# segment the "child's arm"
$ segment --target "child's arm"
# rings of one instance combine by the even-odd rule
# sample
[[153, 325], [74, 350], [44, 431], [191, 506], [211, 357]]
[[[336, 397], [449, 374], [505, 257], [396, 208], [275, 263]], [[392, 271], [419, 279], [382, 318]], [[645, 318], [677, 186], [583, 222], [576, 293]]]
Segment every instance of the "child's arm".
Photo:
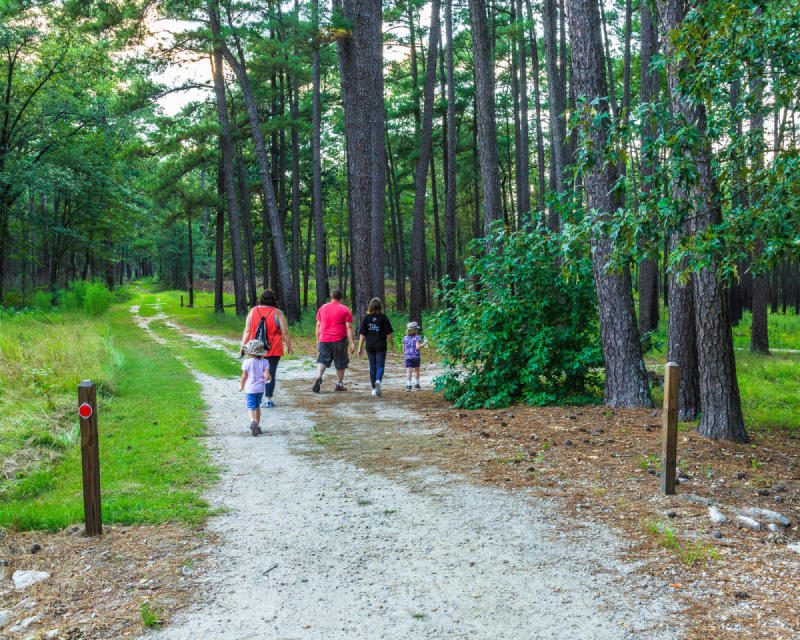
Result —
[[243, 371], [241, 378], [239, 391], [243, 391], [245, 383], [247, 379], [247, 371]]

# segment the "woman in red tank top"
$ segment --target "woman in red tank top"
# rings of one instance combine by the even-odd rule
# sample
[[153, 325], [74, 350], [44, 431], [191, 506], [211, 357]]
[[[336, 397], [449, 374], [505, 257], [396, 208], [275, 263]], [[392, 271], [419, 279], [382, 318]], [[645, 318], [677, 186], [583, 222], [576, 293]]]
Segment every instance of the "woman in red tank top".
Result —
[[289, 354], [293, 354], [289, 332], [284, 314], [277, 307], [277, 298], [272, 290], [267, 289], [261, 295], [257, 306], [252, 308], [248, 314], [242, 336], [242, 345], [241, 354], [244, 355], [244, 345], [254, 337], [261, 319], [265, 319], [268, 341], [270, 346], [266, 357], [268, 361], [272, 380], [266, 384], [264, 407], [274, 407], [272, 396], [274, 391], [277, 367], [281, 357], [284, 353], [284, 343]]

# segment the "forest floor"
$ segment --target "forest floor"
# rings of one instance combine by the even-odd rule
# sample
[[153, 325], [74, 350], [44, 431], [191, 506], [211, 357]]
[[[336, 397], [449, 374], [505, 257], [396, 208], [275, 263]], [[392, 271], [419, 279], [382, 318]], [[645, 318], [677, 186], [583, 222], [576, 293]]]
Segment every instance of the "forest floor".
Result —
[[[370, 397], [365, 361], [355, 358], [347, 375], [348, 393], [332, 393], [333, 375], [328, 376], [319, 396], [309, 391], [314, 375], [309, 343], [300, 342], [303, 357], [283, 359], [278, 372], [277, 409], [263, 411], [264, 436], [251, 438], [235, 376], [210, 375], [183, 342], [179, 354], [193, 368], [207, 404], [208, 444], [223, 473], [207, 497], [217, 512], [203, 527], [114, 527], [104, 541], [92, 543], [65, 533], [49, 535], [22, 534], [15, 539], [18, 551], [36, 540], [66, 566], [90, 566], [54, 577], [73, 587], [61, 610], [73, 611], [74, 632], [49, 637], [118, 637], [142, 632], [145, 611], [165, 629], [152, 637], [175, 638], [568, 638], [796, 638], [800, 632], [800, 573], [796, 551], [800, 511], [800, 440], [782, 433], [754, 433], [752, 446], [712, 443], [685, 429], [679, 436], [679, 467], [686, 477], [673, 498], [659, 495], [658, 464], [661, 412], [649, 410], [611, 410], [595, 406], [466, 411], [456, 409], [430, 389], [436, 365], [423, 365], [423, 391], [405, 393], [401, 360], [390, 359], [383, 398]], [[234, 342], [184, 328], [157, 312], [137, 321], [154, 329], [150, 337], [167, 343], [190, 340], [199, 354], [210, 349], [233, 351]], [[735, 516], [754, 507], [779, 511], [792, 521], [777, 532], [736, 527]], [[713, 524], [707, 516], [709, 499], [728, 515], [729, 524]], [[109, 606], [116, 587], [129, 595], [124, 605]], [[55, 616], [30, 628], [50, 629]], [[27, 606], [19, 595], [14, 606]]]

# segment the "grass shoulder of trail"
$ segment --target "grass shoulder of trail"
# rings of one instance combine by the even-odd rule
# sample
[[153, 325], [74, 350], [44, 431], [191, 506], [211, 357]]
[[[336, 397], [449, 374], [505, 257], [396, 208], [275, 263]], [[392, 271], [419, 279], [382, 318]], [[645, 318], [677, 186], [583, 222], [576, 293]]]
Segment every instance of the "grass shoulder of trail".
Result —
[[[187, 368], [131, 322], [128, 312], [118, 308], [101, 320], [54, 315], [51, 321], [58, 339], [49, 340], [42, 336], [40, 322], [20, 320], [2, 325], [0, 349], [4, 410], [8, 391], [22, 406], [9, 413], [4, 411], [0, 426], [4, 480], [0, 498], [0, 526], [27, 529], [57, 529], [83, 519], [80, 451], [75, 411], [77, 382], [84, 377], [99, 381], [100, 470], [104, 521], [124, 524], [175, 521], [198, 524], [209, 510], [200, 494], [203, 487], [216, 476], [200, 437], [205, 434], [200, 390]], [[10, 478], [6, 470], [7, 461], [24, 456], [27, 450], [58, 436], [61, 448], [47, 459], [32, 457], [29, 465], [18, 467]], [[25, 372], [40, 367], [51, 372], [45, 377], [52, 390], [45, 394]]]

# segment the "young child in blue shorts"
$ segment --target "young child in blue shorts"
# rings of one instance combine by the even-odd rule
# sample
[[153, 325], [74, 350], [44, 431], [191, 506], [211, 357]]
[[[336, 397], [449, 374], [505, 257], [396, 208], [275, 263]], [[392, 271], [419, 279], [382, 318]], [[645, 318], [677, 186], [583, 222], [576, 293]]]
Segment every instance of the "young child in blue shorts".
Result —
[[260, 340], [252, 339], [244, 347], [245, 359], [242, 363], [242, 375], [240, 385], [240, 391], [244, 391], [246, 395], [246, 404], [250, 421], [250, 432], [254, 437], [261, 433], [260, 422], [260, 406], [265, 387], [265, 383], [271, 381], [268, 361], [264, 357], [267, 353], [264, 345]]
[[413, 321], [407, 324], [407, 331], [402, 341], [406, 372], [407, 382], [406, 391], [409, 392], [413, 389], [411, 385], [412, 379], [412, 370], [414, 375], [414, 388], [419, 391], [420, 387], [419, 381], [421, 360], [420, 347], [427, 347], [427, 339], [423, 339], [419, 334], [420, 330], [420, 326], [417, 322]]

